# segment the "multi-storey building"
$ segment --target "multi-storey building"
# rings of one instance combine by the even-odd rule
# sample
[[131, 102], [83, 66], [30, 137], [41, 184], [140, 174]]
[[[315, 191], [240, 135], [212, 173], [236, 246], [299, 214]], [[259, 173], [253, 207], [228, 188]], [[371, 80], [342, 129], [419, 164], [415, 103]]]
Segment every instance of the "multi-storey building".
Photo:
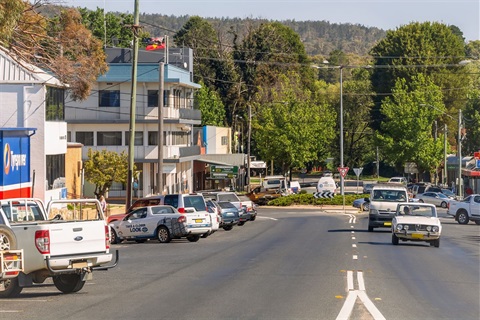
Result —
[[[66, 198], [65, 177], [65, 155], [67, 151], [67, 125], [64, 118], [64, 85], [58, 79], [38, 68], [25, 62], [20, 63], [12, 58], [8, 50], [0, 47], [0, 128], [29, 128], [31, 136], [30, 141], [30, 177], [29, 181], [33, 189], [32, 195], [45, 201], [53, 199]], [[4, 163], [9, 158], [2, 149]]]
[[[109, 69], [107, 73], [99, 77], [93, 87], [91, 95], [84, 101], [73, 101], [67, 99], [65, 112], [68, 125], [68, 140], [84, 144], [81, 157], [86, 160], [89, 149], [98, 150], [105, 149], [120, 153], [124, 151], [128, 154], [131, 97], [132, 49], [106, 48]], [[169, 63], [164, 65], [163, 152], [163, 183], [165, 188], [159, 192], [172, 193], [193, 189], [193, 160], [200, 158], [201, 146], [196, 143], [198, 139], [193, 135], [193, 126], [201, 124], [201, 112], [193, 108], [193, 93], [201, 86], [193, 82], [193, 58], [191, 49], [173, 48], [169, 50]], [[138, 196], [157, 193], [158, 151], [159, 105], [159, 64], [164, 58], [163, 50], [151, 52], [140, 50], [137, 60], [137, 83], [134, 158], [137, 169], [142, 170], [137, 178], [139, 187]], [[117, 183], [109, 191], [109, 197], [124, 197], [126, 193], [125, 186]], [[83, 194], [89, 195], [88, 187]]]

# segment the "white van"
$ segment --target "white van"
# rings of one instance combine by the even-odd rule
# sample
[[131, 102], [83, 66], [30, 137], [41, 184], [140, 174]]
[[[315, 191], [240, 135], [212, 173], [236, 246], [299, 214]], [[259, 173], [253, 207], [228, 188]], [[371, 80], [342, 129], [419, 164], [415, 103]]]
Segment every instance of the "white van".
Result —
[[271, 176], [266, 176], [263, 179], [262, 187], [268, 190], [269, 189], [278, 189], [282, 187], [282, 180], [283, 182], [285, 181], [285, 177], [280, 175], [273, 175]]
[[320, 178], [317, 184], [317, 192], [330, 192], [335, 193], [337, 188], [336, 182], [334, 181], [333, 177], [324, 177]]

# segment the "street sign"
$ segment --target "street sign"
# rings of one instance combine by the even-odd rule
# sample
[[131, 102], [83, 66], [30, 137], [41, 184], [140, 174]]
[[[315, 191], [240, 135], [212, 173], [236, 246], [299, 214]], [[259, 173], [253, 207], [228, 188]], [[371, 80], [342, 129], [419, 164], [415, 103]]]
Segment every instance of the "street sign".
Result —
[[315, 198], [334, 198], [334, 193], [330, 192], [315, 192], [314, 195]]
[[349, 167], [339, 167], [337, 168], [340, 174], [343, 178], [345, 178], [349, 170]]
[[238, 166], [234, 166], [216, 165], [211, 165], [210, 168], [210, 179], [228, 179], [235, 178], [238, 174]]
[[476, 162], [476, 168], [480, 168], [480, 159], [477, 159]]
[[359, 168], [353, 168], [354, 171], [357, 177], [357, 179], [362, 172], [363, 170], [363, 167]]

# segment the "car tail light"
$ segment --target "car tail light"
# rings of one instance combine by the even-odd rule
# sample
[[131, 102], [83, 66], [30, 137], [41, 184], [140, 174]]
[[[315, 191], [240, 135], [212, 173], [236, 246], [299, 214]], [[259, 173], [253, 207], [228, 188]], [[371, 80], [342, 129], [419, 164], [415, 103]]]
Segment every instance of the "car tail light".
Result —
[[109, 249], [110, 247], [110, 230], [108, 225], [106, 225], [105, 228], [105, 241], [106, 249]]
[[182, 215], [182, 216], [179, 217], [177, 221], [180, 223], [185, 223], [186, 221], [186, 217]]
[[[4, 254], [4, 258], [5, 262], [18, 261], [18, 255], [16, 254]], [[19, 274], [19, 272], [17, 271], [9, 271], [4, 273], [8, 276], [15, 276]]]
[[178, 212], [181, 213], [185, 213], [185, 208], [178, 208]]
[[450, 202], [448, 202], [447, 205], [447, 209], [451, 208], [450, 207]]
[[42, 254], [50, 254], [50, 241], [49, 230], [39, 230], [35, 232], [35, 245], [38, 251]]

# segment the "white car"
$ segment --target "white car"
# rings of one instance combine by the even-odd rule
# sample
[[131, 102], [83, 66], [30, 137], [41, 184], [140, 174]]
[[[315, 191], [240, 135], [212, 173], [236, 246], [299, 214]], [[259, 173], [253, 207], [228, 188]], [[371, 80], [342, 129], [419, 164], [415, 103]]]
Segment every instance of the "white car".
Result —
[[136, 209], [130, 213], [121, 220], [114, 221], [109, 224], [111, 231], [111, 243], [118, 243], [124, 240], [133, 240], [137, 242], [144, 242], [148, 239], [156, 239], [161, 243], [169, 243], [172, 239], [176, 239], [186, 237], [188, 241], [195, 242], [199, 240], [200, 236], [211, 230], [211, 221], [209, 213], [191, 212], [187, 212], [180, 214], [174, 207], [166, 205], [158, 205], [156, 206], [144, 207]]
[[436, 207], [432, 204], [418, 203], [399, 203], [392, 222], [392, 244], [397, 245], [399, 244], [399, 240], [406, 241], [421, 241], [429, 243], [432, 246], [439, 247], [442, 228], [441, 223], [437, 215]]
[[388, 182], [391, 183], [400, 183], [406, 185], [407, 183], [407, 179], [404, 177], [393, 177], [391, 178], [390, 178]]
[[416, 198], [417, 198], [420, 203], [429, 203], [443, 208], [447, 208], [448, 204], [452, 199], [450, 198], [446, 195], [442, 193], [438, 192], [425, 192], [421, 194], [417, 194]]

